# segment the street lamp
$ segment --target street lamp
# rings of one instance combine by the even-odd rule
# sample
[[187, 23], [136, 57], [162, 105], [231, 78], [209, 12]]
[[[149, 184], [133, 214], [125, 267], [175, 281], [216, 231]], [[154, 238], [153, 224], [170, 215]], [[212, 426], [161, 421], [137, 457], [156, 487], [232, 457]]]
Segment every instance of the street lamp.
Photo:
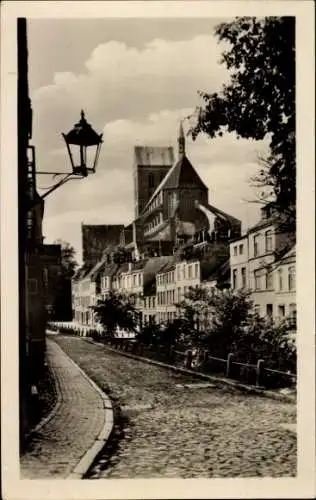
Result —
[[85, 115], [83, 110], [81, 110], [81, 118], [79, 122], [75, 124], [74, 128], [67, 134], [62, 134], [66, 144], [70, 159], [73, 172], [74, 175], [80, 175], [86, 177], [89, 172], [95, 173], [102, 142], [102, 134], [97, 134], [86, 120]]
[[66, 134], [62, 134], [66, 144], [72, 169], [70, 173], [64, 172], [57, 172], [35, 171], [35, 150], [34, 146], [29, 146], [33, 157], [28, 164], [33, 167], [32, 171], [40, 175], [49, 175], [54, 177], [63, 175], [62, 179], [52, 186], [50, 186], [40, 198], [43, 199], [66, 182], [73, 179], [81, 179], [85, 177], [90, 173], [95, 173], [101, 149], [103, 134], [99, 134], [93, 130], [92, 126], [87, 122], [83, 109], [81, 112], [81, 118], [79, 122], [75, 124], [73, 129]]

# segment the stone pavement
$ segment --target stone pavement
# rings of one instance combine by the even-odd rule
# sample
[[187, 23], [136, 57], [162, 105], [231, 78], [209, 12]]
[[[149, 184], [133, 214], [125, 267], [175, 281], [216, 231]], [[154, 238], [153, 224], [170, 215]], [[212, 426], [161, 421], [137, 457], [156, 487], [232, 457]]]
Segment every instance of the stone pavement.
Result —
[[56, 343], [51, 340], [47, 339], [47, 356], [56, 380], [60, 403], [54, 416], [33, 435], [29, 447], [20, 459], [20, 471], [22, 479], [64, 479], [69, 476], [87, 450], [91, 447], [103, 428], [105, 421], [105, 415], [102, 398], [80, 371]]
[[106, 347], [91, 343], [79, 337], [56, 336], [56, 341], [103, 390], [110, 395], [117, 409], [112, 437], [89, 471], [88, 479], [174, 478], [292, 477], [296, 475], [297, 450], [295, 433], [283, 427], [283, 423], [293, 426], [296, 421], [296, 404], [241, 392], [229, 386], [219, 388], [179, 373], [123, 356], [118, 352], [109, 351]]

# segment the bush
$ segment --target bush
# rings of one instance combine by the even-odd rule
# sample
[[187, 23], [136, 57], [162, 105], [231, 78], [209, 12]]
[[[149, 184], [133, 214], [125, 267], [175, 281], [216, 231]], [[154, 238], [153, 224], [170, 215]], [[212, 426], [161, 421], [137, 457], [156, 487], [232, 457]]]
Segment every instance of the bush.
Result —
[[[200, 349], [206, 347], [211, 356], [226, 359], [229, 352], [233, 352], [235, 361], [243, 363], [256, 365], [259, 359], [263, 359], [267, 368], [284, 372], [296, 373], [296, 349], [295, 342], [291, 339], [288, 322], [274, 322], [260, 317], [254, 312], [249, 293], [230, 291], [214, 294], [209, 291], [197, 289], [188, 294], [181, 306], [185, 317], [190, 318], [195, 318], [195, 331], [187, 334], [186, 339], [191, 341], [192, 345]], [[275, 374], [265, 375], [267, 385], [292, 385], [291, 377]], [[240, 376], [245, 379], [253, 380], [255, 371], [251, 368], [238, 375], [235, 364], [236, 376]], [[199, 321], [202, 316], [204, 321]]]
[[143, 326], [140, 331], [136, 333], [136, 340], [137, 342], [146, 346], [152, 345], [154, 346], [158, 344], [160, 340], [161, 332], [161, 326], [155, 323], [150, 323]]

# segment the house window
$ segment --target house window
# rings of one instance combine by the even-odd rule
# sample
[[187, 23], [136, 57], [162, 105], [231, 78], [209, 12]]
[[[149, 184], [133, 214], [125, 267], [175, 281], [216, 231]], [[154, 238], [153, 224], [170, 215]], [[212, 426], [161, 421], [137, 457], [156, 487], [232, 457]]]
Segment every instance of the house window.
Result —
[[288, 272], [288, 287], [289, 291], [291, 291], [295, 290], [295, 268], [294, 266], [290, 266]]
[[297, 323], [297, 314], [296, 305], [295, 303], [291, 303], [290, 305], [289, 303], [289, 325], [292, 329], [296, 329]]
[[273, 273], [271, 271], [267, 271], [265, 276], [266, 280], [266, 289], [269, 290], [273, 290]]
[[233, 289], [236, 289], [237, 287], [237, 269], [234, 269], [233, 272]]
[[178, 289], [178, 302], [182, 301], [181, 300], [181, 287], [178, 287], [177, 291]]
[[183, 267], [183, 279], [186, 279], [186, 268], [184, 264]]
[[273, 241], [272, 236], [272, 231], [270, 230], [265, 232], [265, 246], [266, 252], [271, 252], [272, 250]]
[[278, 308], [278, 316], [282, 318], [285, 316], [285, 306], [283, 305], [279, 305]]
[[266, 308], [267, 314], [267, 315], [270, 319], [273, 315], [273, 304], [267, 304]]
[[247, 268], [243, 267], [241, 269], [241, 276], [242, 284], [242, 288], [246, 288], [246, 269]]
[[198, 277], [199, 271], [199, 265], [197, 262], [195, 265], [195, 277]]
[[177, 281], [181, 280], [180, 279], [180, 267], [177, 267]]
[[284, 287], [283, 280], [283, 269], [279, 269], [278, 272], [278, 280], [279, 290], [282, 291]]
[[242, 255], [243, 255], [243, 244], [240, 244], [239, 247], [239, 254]]
[[237, 246], [234, 246], [233, 250], [234, 252], [234, 256], [237, 256]]
[[257, 271], [256, 270], [254, 274], [255, 284], [255, 290], [260, 290], [261, 288], [261, 274]]
[[254, 235], [254, 257], [257, 257], [259, 254], [259, 247], [260, 235], [256, 235], [255, 237]]
[[190, 264], [188, 267], [188, 278], [191, 279], [192, 277], [192, 267]]

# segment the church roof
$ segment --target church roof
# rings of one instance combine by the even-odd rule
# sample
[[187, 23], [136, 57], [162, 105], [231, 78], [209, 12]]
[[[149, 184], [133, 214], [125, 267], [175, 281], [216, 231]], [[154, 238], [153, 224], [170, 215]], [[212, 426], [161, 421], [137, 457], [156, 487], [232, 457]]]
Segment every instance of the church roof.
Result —
[[147, 146], [135, 146], [134, 151], [136, 163], [139, 165], [154, 166], [169, 166], [173, 165], [174, 161], [174, 155], [172, 146], [165, 147]]
[[171, 170], [170, 175], [165, 177], [165, 182], [162, 187], [165, 189], [175, 189], [187, 186], [191, 188], [196, 187], [202, 189], [208, 189], [194, 168], [191, 163], [184, 154], [183, 157], [179, 159]]
[[187, 155], [183, 155], [173, 166], [168, 172], [156, 189], [153, 194], [144, 207], [143, 212], [145, 211], [147, 207], [160, 191], [166, 189], [175, 189], [188, 186], [188, 187], [193, 188], [208, 189], [186, 156]]
[[199, 203], [199, 205], [201, 205], [209, 211], [220, 218], [230, 222], [233, 225], [241, 225], [241, 221], [238, 219], [226, 213], [214, 206], [207, 203], [208, 204]]

